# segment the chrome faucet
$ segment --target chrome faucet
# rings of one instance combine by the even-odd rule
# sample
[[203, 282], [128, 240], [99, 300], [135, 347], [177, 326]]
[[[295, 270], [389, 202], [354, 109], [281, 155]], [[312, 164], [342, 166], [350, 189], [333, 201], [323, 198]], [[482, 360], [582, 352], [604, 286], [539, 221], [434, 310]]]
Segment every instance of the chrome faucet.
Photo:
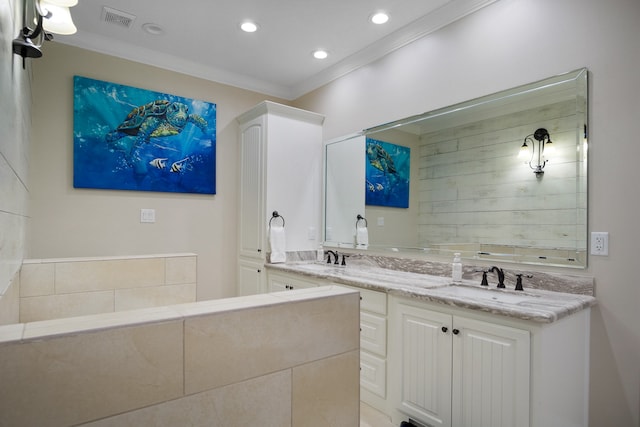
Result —
[[494, 266], [488, 271], [491, 272], [496, 272], [498, 276], [498, 283], [497, 288], [504, 288], [506, 287], [504, 283], [504, 271], [496, 266]]

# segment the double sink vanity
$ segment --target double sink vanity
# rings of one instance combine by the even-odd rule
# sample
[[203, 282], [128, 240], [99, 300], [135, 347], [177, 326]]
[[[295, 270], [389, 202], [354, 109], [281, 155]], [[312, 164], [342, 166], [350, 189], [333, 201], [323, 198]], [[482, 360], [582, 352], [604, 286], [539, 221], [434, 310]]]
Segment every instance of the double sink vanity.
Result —
[[578, 276], [556, 276], [538, 273], [526, 282], [524, 291], [513, 291], [514, 275], [507, 270], [507, 289], [496, 289], [497, 280], [489, 275], [489, 286], [481, 286], [481, 273], [474, 267], [466, 267], [462, 284], [455, 284], [444, 274], [451, 269], [448, 263], [419, 262], [398, 258], [351, 254], [347, 266], [301, 261], [282, 264], [267, 264], [268, 291], [282, 291], [325, 285], [339, 285], [358, 289], [361, 295], [361, 400], [389, 416], [396, 425], [411, 419], [416, 425], [441, 426], [587, 426], [588, 388], [589, 323], [590, 308], [595, 302], [592, 279]]
[[[238, 118], [240, 173], [238, 245], [238, 296], [330, 285], [346, 286], [359, 290], [361, 297], [361, 400], [389, 416], [395, 426], [407, 420], [418, 426], [545, 427], [580, 427], [588, 425], [590, 307], [595, 304], [592, 277], [539, 271], [546, 267], [560, 272], [587, 268], [587, 69], [582, 69], [371, 128], [322, 143], [324, 116], [266, 101]], [[269, 264], [268, 232], [274, 216], [281, 216], [286, 233], [286, 264]], [[315, 262], [318, 241], [327, 249], [348, 253], [347, 266]], [[465, 265], [462, 283], [452, 284], [450, 259], [459, 252]], [[503, 267], [506, 289], [496, 289], [497, 277], [488, 272], [488, 286], [482, 286], [482, 274], [495, 264]], [[514, 291], [518, 274], [523, 279], [524, 290]], [[402, 195], [402, 204], [395, 204], [395, 197]], [[521, 271], [533, 264], [535, 271]]]

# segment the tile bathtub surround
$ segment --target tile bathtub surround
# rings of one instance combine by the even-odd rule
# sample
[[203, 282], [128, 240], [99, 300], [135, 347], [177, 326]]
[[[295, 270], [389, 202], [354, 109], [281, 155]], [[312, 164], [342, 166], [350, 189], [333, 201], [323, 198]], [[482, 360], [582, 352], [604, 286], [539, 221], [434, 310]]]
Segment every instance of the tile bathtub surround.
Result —
[[20, 321], [27, 322], [124, 310], [180, 303], [192, 302], [196, 301], [197, 259], [196, 254], [164, 254], [158, 255], [122, 257], [47, 259], [43, 260], [25, 260], [21, 268], [20, 305]]
[[0, 390], [0, 425], [39, 425], [56, 426], [89, 424], [94, 426], [203, 424], [217, 420], [220, 425], [233, 419], [239, 425], [284, 426], [300, 425], [294, 419], [305, 413], [312, 418], [333, 420], [316, 425], [336, 426], [357, 425], [359, 406], [358, 391], [359, 383], [359, 294], [336, 285], [313, 289], [204, 302], [27, 324], [0, 327], [0, 382], [13, 385]]

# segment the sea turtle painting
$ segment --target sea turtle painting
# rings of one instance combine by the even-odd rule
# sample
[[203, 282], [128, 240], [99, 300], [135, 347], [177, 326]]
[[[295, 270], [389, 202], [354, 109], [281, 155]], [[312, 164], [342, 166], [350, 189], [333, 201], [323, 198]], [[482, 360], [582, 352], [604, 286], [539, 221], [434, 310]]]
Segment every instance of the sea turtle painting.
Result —
[[122, 123], [114, 130], [105, 134], [105, 140], [111, 147], [124, 151], [128, 157], [136, 175], [146, 175], [148, 162], [141, 158], [138, 152], [140, 147], [149, 142], [151, 138], [172, 136], [180, 134], [189, 123], [193, 124], [206, 134], [208, 122], [197, 114], [189, 114], [189, 108], [186, 104], [179, 102], [172, 102], [160, 99], [132, 109]]
[[371, 165], [385, 174], [396, 174], [396, 170], [395, 165], [393, 159], [387, 151], [378, 143], [369, 143], [367, 145], [366, 152], [368, 160]]
[[408, 204], [410, 169], [410, 148], [387, 142], [367, 138], [366, 142], [365, 191], [365, 204], [370, 205], [407, 208]]
[[121, 139], [127, 136], [136, 136], [136, 146], [149, 142], [151, 137], [165, 137], [179, 134], [189, 122], [197, 126], [205, 133], [207, 128], [207, 123], [201, 116], [194, 114], [189, 114], [188, 106], [179, 102], [172, 102], [165, 100], [156, 100], [145, 105], [139, 106], [130, 111], [125, 119], [117, 128], [106, 135], [106, 141], [112, 143]]
[[73, 188], [85, 188], [142, 191], [209, 194], [215, 194], [216, 172], [217, 107], [215, 103], [121, 84], [78, 76], [73, 76], [73, 133]]

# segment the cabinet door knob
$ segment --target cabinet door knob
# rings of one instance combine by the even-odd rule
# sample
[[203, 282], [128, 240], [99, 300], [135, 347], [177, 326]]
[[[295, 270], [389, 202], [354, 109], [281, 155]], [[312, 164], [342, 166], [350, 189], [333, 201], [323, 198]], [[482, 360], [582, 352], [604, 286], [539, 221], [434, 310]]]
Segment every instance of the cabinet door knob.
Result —
[[449, 329], [445, 326], [444, 325], [441, 329], [443, 333], [446, 333], [448, 330]]
[[457, 329], [453, 329], [452, 332], [454, 335], [458, 335], [460, 331]]

